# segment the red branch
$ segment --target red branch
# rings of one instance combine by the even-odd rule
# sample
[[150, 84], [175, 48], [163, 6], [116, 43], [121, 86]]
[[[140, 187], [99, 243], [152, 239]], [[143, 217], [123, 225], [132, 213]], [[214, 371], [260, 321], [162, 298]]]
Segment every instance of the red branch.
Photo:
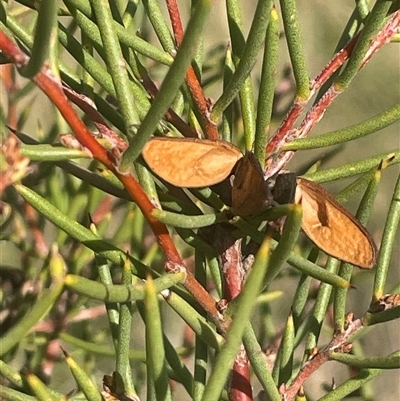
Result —
[[235, 359], [235, 361], [232, 370], [231, 383], [229, 395], [229, 401], [253, 401], [252, 388], [250, 378], [250, 367], [248, 357], [243, 345], [243, 343], [239, 352]]
[[[222, 275], [224, 280], [223, 293], [224, 300], [230, 302], [240, 294], [242, 290], [246, 275], [245, 267], [242, 260], [241, 239], [237, 239], [223, 226], [217, 224], [211, 228], [209, 237], [213, 245], [221, 259], [221, 263]], [[232, 373], [230, 383], [229, 399], [232, 401], [249, 401], [253, 400], [250, 374], [250, 367], [247, 355], [242, 344], [241, 348], [235, 359], [232, 369]]]
[[[314, 105], [306, 115], [299, 129], [293, 129], [294, 123], [308, 102], [295, 103], [273, 137], [270, 140], [266, 149], [266, 155], [267, 159], [265, 177], [269, 178], [278, 172], [288, 163], [295, 153], [294, 151], [282, 152], [277, 158], [276, 155], [282, 147], [284, 143], [300, 138], [305, 138], [322, 117], [326, 109], [342, 91], [332, 85], [316, 105]], [[349, 57], [352, 53], [359, 37], [357, 34], [343, 49], [339, 51], [314, 80], [311, 87], [310, 98]], [[396, 11], [385, 26], [376, 36], [371, 42], [370, 47], [364, 58], [363, 62], [359, 68], [363, 68], [370, 59], [384, 44], [388, 43], [396, 32], [399, 31], [400, 17], [400, 11]]]
[[[205, 96], [202, 88], [195, 72], [195, 71], [191, 65], [188, 69], [185, 80], [191, 92], [192, 96], [203, 119], [205, 126], [205, 134], [208, 139], [215, 140], [219, 139], [219, 136], [216, 124], [210, 120], [209, 104]], [[167, 5], [173, 31], [177, 48], [179, 48], [184, 36], [184, 32], [178, 6], [175, 0], [167, 0]]]
[[[225, 282], [224, 291], [224, 298], [229, 302], [241, 293], [245, 279], [245, 274], [242, 259], [241, 244], [241, 240], [236, 240], [232, 245], [223, 252], [221, 256], [222, 260], [223, 277]], [[232, 373], [230, 389], [230, 401], [248, 401], [253, 400], [250, 373], [250, 367], [248, 357], [243, 345], [241, 345], [241, 349], [235, 359], [232, 369]]]
[[8, 98], [7, 113], [7, 125], [16, 127], [18, 122], [17, 115], [17, 102], [14, 101], [15, 97], [14, 94], [18, 91], [18, 87], [15, 78], [14, 74], [12, 74], [12, 69], [13, 69], [12, 65], [2, 65], [0, 68], [0, 76], [6, 90], [10, 95]]
[[[170, 107], [164, 115], [165, 120], [171, 123], [183, 136], [187, 137], [198, 138], [199, 136], [197, 132], [191, 127]], [[141, 65], [139, 60], [137, 60], [137, 63], [141, 81], [146, 90], [153, 100], [158, 93], [158, 89], [156, 85], [150, 77], [146, 69]]]
[[[278, 152], [286, 142], [294, 139], [291, 134], [296, 131], [293, 128], [297, 119], [304, 109], [313, 95], [333, 74], [350, 56], [360, 35], [358, 34], [341, 50], [340, 50], [324, 68], [311, 84], [311, 87], [309, 99], [301, 102], [302, 103], [295, 102], [278, 129], [267, 145], [266, 152], [267, 159], [268, 158]], [[266, 165], [270, 170], [272, 167], [272, 157]], [[268, 178], [277, 172], [276, 171], [271, 175], [269, 170], [267, 178]]]
[[175, 38], [176, 46], [180, 47], [181, 44], [184, 36], [184, 32], [182, 23], [178, 6], [176, 0], [168, 0], [166, 1], [171, 23]]
[[48, 255], [49, 250], [45, 238], [44, 233], [39, 224], [39, 216], [36, 210], [29, 204], [25, 202], [24, 205], [24, 210], [25, 218], [32, 233], [34, 239], [35, 247], [37, 254], [44, 258]]
[[358, 32], [348, 43], [346, 46], [337, 53], [334, 56], [331, 60], [323, 69], [320, 74], [316, 77], [312, 83], [312, 87], [315, 93], [321, 86], [325, 84], [329, 78], [333, 75], [333, 73], [337, 71], [351, 55], [357, 42], [361, 32]]
[[334, 352], [350, 353], [351, 349], [351, 345], [348, 341], [349, 337], [353, 335], [364, 327], [361, 320], [362, 319], [352, 320], [353, 316], [349, 313], [348, 318], [349, 320], [346, 328], [344, 332], [335, 335], [332, 340], [325, 349], [319, 352], [308, 361], [305, 363], [296, 377], [288, 388], [282, 388], [281, 392], [285, 401], [290, 401], [294, 399], [306, 380], [318, 369], [326, 362], [330, 360], [330, 355]]
[[294, 103], [293, 105], [287, 114], [276, 132], [269, 141], [266, 148], [266, 152], [267, 162], [266, 166], [269, 170], [268, 160], [273, 161], [268, 158], [278, 152], [285, 143], [288, 142], [288, 137], [297, 119], [307, 104], [307, 101], [299, 103]]
[[[169, 234], [167, 227], [152, 216], [152, 211], [155, 208], [140, 185], [135, 179], [132, 174], [123, 174], [118, 171], [115, 158], [112, 153], [107, 151], [92, 135], [70, 104], [67, 99], [60, 84], [47, 66], [44, 66], [40, 72], [32, 79], [41, 90], [45, 93], [58, 109], [71, 128], [74, 133], [81, 144], [92, 152], [94, 158], [103, 164], [118, 177], [141, 210], [152, 229], [160, 246], [163, 250], [167, 259], [166, 270], [171, 271], [177, 266], [184, 268], [187, 275], [184, 285], [198, 301], [205, 311], [210, 315], [214, 322], [219, 323], [218, 314], [214, 300], [186, 269], [182, 260]], [[28, 58], [4, 31], [0, 30], [0, 49], [20, 68], [27, 64]]]

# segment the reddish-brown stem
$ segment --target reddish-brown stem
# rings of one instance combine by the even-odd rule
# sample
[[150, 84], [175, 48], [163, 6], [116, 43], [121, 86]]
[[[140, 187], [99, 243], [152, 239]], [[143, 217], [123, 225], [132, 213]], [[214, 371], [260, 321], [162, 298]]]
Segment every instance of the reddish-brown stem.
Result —
[[372, 41], [371, 40], [370, 46], [365, 56], [360, 68], [363, 68], [373, 55], [375, 53], [384, 45], [390, 42], [394, 34], [400, 34], [400, 9], [394, 13], [390, 19], [384, 27]]
[[[327, 108], [342, 91], [333, 84], [316, 104], [309, 111], [298, 129], [293, 129], [294, 123], [308, 102], [295, 103], [277, 131], [267, 144], [266, 153], [267, 158], [265, 176], [267, 178], [271, 177], [282, 169], [291, 159], [296, 151], [289, 151], [276, 155], [284, 144], [295, 139], [306, 137], [311, 131], [314, 126], [319, 122]], [[351, 54], [360, 35], [356, 35], [345, 47], [335, 55], [313, 82], [310, 94], [310, 98], [348, 58]], [[380, 49], [385, 44], [389, 42], [395, 32], [399, 30], [400, 18], [400, 11], [396, 11], [383, 29], [379, 32], [371, 43], [370, 47], [363, 60], [360, 69], [364, 67], [374, 53]]]
[[347, 353], [351, 351], [351, 346], [348, 342], [349, 337], [359, 331], [363, 326], [361, 319], [354, 320], [356, 321], [351, 321], [345, 331], [334, 336], [332, 340], [325, 349], [319, 352], [311, 359], [305, 363], [298, 374], [289, 387], [288, 387], [282, 391], [285, 401], [290, 401], [294, 399], [306, 380], [319, 368], [330, 359], [331, 352], [342, 352]]
[[[294, 125], [297, 119], [308, 103], [308, 100], [300, 103], [295, 102], [278, 129], [267, 145], [266, 154], [267, 159], [272, 156], [280, 150], [284, 144], [292, 139], [291, 136]], [[359, 33], [348, 43], [344, 49], [340, 50], [324, 68], [311, 84], [310, 99], [313, 95], [332, 75], [347, 59], [353, 50], [359, 36]], [[270, 177], [277, 172], [275, 167], [273, 174], [272, 171], [272, 166], [273, 160], [272, 158], [267, 161], [266, 167], [268, 168], [266, 179]]]
[[251, 382], [250, 381], [250, 367], [248, 357], [243, 345], [241, 345], [241, 349], [236, 357], [232, 370], [230, 391], [229, 392], [229, 397], [230, 401], [252, 401], [253, 399]]
[[[224, 296], [228, 303], [241, 293], [244, 284], [245, 274], [242, 261], [241, 244], [241, 240], [236, 240], [234, 244], [225, 251], [222, 255], [225, 286], [224, 287]], [[250, 367], [248, 357], [243, 345], [241, 345], [241, 349], [235, 359], [232, 369], [232, 374], [230, 388], [230, 400], [235, 401], [249, 401], [253, 400], [250, 373]]]
[[[92, 152], [94, 158], [99, 161], [112, 171], [123, 184], [141, 210], [152, 229], [160, 246], [163, 250], [169, 263], [167, 263], [167, 271], [169, 271], [168, 266], [177, 265], [184, 267], [184, 264], [170, 236], [166, 226], [157, 220], [152, 215], [153, 205], [140, 185], [135, 179], [132, 174], [124, 174], [119, 172], [117, 167], [115, 158], [112, 153], [107, 151], [94, 137], [76, 113], [69, 103], [60, 84], [46, 65], [33, 79], [37, 85], [50, 99], [60, 112], [69, 125], [81, 144]], [[218, 323], [218, 312], [213, 299], [187, 270], [187, 277], [184, 284], [214, 321]], [[28, 62], [28, 58], [10, 38], [6, 35], [4, 31], [0, 30], [0, 48], [18, 67], [22, 67]]]
[[8, 65], [4, 65], [0, 66], [1, 79], [7, 92], [7, 93], [11, 95], [8, 99], [7, 120], [7, 125], [12, 126], [17, 126], [18, 119], [17, 118], [17, 109], [16, 104], [13, 100], [13, 94], [18, 90], [12, 71], [12, 64]]
[[[315, 79], [312, 84], [312, 87], [314, 91], [318, 90], [349, 57], [352, 53], [357, 42], [361, 32], [359, 32], [353, 37], [343, 49], [338, 52]], [[377, 35], [371, 43], [368, 51], [365, 56], [360, 68], [363, 68], [367, 62], [371, 59], [372, 55], [384, 45], [389, 42], [395, 33], [399, 30], [400, 18], [400, 11], [396, 11], [392, 16], [385, 26]]]
[[203, 90], [198, 80], [195, 72], [193, 67], [189, 67], [186, 77], [186, 82], [191, 92], [193, 98], [196, 103], [205, 124], [205, 134], [207, 138], [211, 140], [215, 140], [219, 139], [219, 134], [217, 129], [217, 125], [210, 119], [209, 104], [206, 98], [205, 98]]
[[330, 77], [337, 71], [339, 67], [343, 65], [345, 61], [349, 58], [352, 53], [360, 35], [359, 31], [346, 45], [346, 46], [337, 53], [334, 56], [331, 60], [323, 69], [319, 75], [313, 80], [312, 84], [312, 88], [314, 92], [318, 90], [321, 86], [325, 84]]
[[96, 126], [100, 133], [105, 135], [113, 144], [113, 146], [121, 152], [125, 151], [128, 145], [123, 139], [109, 128], [105, 120], [97, 110], [92, 100], [88, 97], [73, 90], [64, 84], [63, 85], [63, 90], [67, 98], [75, 104], [82, 110], [83, 110], [86, 114], [93, 122]]
[[[327, 108], [341, 92], [337, 90], [335, 86], [331, 86], [328, 90], [322, 97], [315, 106], [313, 106], [307, 114], [299, 128], [291, 131], [283, 141], [281, 145], [286, 141], [306, 137], [317, 123], [323, 117], [324, 113]], [[267, 177], [269, 178], [281, 170], [291, 159], [294, 155], [296, 151], [285, 151], [275, 158], [271, 158], [268, 162], [268, 166]]]
[[[154, 232], [158, 238], [161, 246], [170, 242], [164, 238], [169, 236], [166, 226], [155, 220], [151, 213], [154, 207], [140, 186], [131, 174], [125, 175], [119, 173], [116, 167], [116, 161], [112, 154], [105, 149], [92, 135], [88, 129], [72, 108], [63, 92], [62, 88], [48, 68], [44, 67], [33, 79], [37, 85], [50, 99], [57, 107], [65, 119], [69, 124], [81, 144], [90, 150], [95, 158], [116, 174], [121, 181], [125, 184], [127, 189], [132, 197], [141, 209], [152, 227]], [[22, 51], [5, 35], [3, 31], [0, 31], [0, 40], [1, 46], [4, 52], [8, 50], [7, 54], [21, 67], [28, 60], [23, 55]], [[168, 246], [170, 250], [167, 254], [167, 259], [179, 263], [181, 260], [175, 248]]]
[[[267, 145], [266, 154], [267, 159], [279, 151], [285, 143], [291, 140], [291, 136], [294, 125], [297, 119], [308, 103], [308, 101], [313, 95], [332, 75], [348, 58], [352, 52], [360, 34], [357, 34], [344, 48], [337, 53], [316, 78], [312, 81], [311, 85], [310, 98], [306, 101], [302, 101], [301, 103], [295, 102], [278, 129]], [[272, 160], [271, 158], [267, 163], [268, 170], [266, 173], [268, 178], [276, 173], [276, 168], [272, 174], [271, 166]]]
[[167, 0], [166, 2], [169, 15], [172, 27], [174, 33], [175, 41], [177, 47], [180, 47], [182, 41], [184, 36], [184, 32], [182, 24], [178, 6], [176, 0]]
[[241, 250], [241, 241], [237, 240], [225, 250], [221, 254], [222, 265], [223, 273], [223, 277], [225, 282], [224, 289], [224, 298], [230, 303], [234, 298], [240, 294], [242, 290], [243, 282], [245, 275], [243, 271], [242, 257]]
[[287, 140], [288, 135], [292, 129], [297, 119], [303, 110], [307, 103], [308, 102], [302, 102], [300, 103], [294, 103], [282, 122], [275, 134], [271, 138], [268, 143], [266, 149], [266, 155], [267, 159], [278, 151]]
[[38, 214], [34, 208], [29, 204], [25, 202], [24, 207], [25, 217], [28, 224], [33, 235], [35, 246], [36, 252], [42, 257], [46, 257], [49, 251], [48, 247], [45, 240], [43, 231], [38, 223]]
[[[192, 128], [171, 108], [169, 108], [166, 113], [164, 117], [166, 121], [170, 122], [183, 136], [187, 137], [198, 138], [199, 134]], [[138, 60], [137, 62], [140, 76], [143, 85], [146, 89], [151, 98], [154, 99], [158, 93], [158, 89], [157, 87], [150, 77], [146, 69], [142, 66]]]
[[[223, 297], [227, 302], [231, 302], [235, 298], [241, 293], [245, 279], [246, 273], [242, 260], [241, 243], [242, 241], [235, 238], [232, 235], [226, 228], [220, 225], [217, 225], [213, 228], [212, 239], [214, 246], [221, 258], [221, 263], [222, 275], [224, 280]], [[250, 376], [250, 368], [248, 358], [245, 350], [242, 344], [240, 351], [235, 359], [232, 369], [232, 374], [230, 384], [230, 400], [235, 401], [249, 401], [253, 400]]]
[[[191, 65], [187, 71], [185, 80], [191, 92], [192, 96], [203, 119], [205, 127], [205, 134], [208, 139], [215, 140], [219, 139], [217, 127], [210, 119], [209, 105], [194, 69]], [[175, 0], [167, 0], [167, 5], [173, 31], [177, 48], [179, 48], [184, 36], [184, 32], [178, 6]]]

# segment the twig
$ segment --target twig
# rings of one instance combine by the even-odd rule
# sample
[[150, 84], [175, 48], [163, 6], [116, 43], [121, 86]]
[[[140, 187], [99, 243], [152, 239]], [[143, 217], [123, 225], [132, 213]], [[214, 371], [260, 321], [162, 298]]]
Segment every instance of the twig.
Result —
[[364, 327], [361, 319], [353, 320], [353, 316], [351, 313], [347, 315], [347, 326], [343, 332], [335, 335], [332, 340], [322, 351], [318, 351], [312, 358], [303, 365], [298, 374], [288, 388], [281, 387], [281, 391], [284, 401], [290, 401], [294, 399], [306, 380], [318, 369], [326, 362], [330, 360], [331, 353], [336, 352], [349, 353], [352, 347], [351, 343], [348, 343], [348, 339]]
[[[209, 104], [195, 72], [194, 68], [191, 65], [188, 69], [185, 80], [190, 90], [192, 96], [202, 117], [205, 128], [205, 137], [212, 140], [217, 140], [219, 136], [216, 124], [213, 123], [210, 118]], [[177, 47], [179, 47], [183, 39], [184, 33], [178, 6], [175, 0], [168, 0], [167, 5]]]
[[[48, 66], [44, 66], [40, 72], [32, 79], [37, 85], [50, 99], [59, 110], [72, 129], [77, 138], [81, 144], [92, 152], [94, 158], [102, 163], [117, 176], [142, 211], [166, 256], [167, 260], [165, 267], [169, 273], [176, 265], [185, 270], [187, 278], [183, 284], [188, 291], [193, 295], [215, 323], [219, 324], [218, 312], [216, 308], [214, 300], [186, 269], [182, 260], [170, 236], [166, 226], [153, 217], [152, 211], [155, 207], [151, 202], [141, 187], [132, 174], [124, 174], [119, 172], [116, 159], [112, 152], [107, 151], [94, 137], [76, 113], [69, 103], [60, 84], [52, 73]], [[28, 63], [29, 59], [4, 31], [0, 29], [0, 48], [14, 63], [19, 69]]]
[[[241, 293], [245, 281], [246, 273], [242, 258], [241, 246], [242, 240], [236, 238], [222, 225], [216, 225], [210, 229], [212, 238], [213, 245], [221, 259], [221, 269], [224, 282], [223, 291], [223, 298], [229, 303]], [[242, 344], [240, 350], [235, 359], [232, 370], [230, 389], [230, 400], [235, 401], [249, 401], [253, 400], [250, 376], [250, 367], [248, 357]]]
[[[295, 103], [273, 137], [272, 137], [267, 146], [266, 153], [267, 157], [265, 177], [269, 178], [281, 170], [291, 159], [295, 152], [291, 151], [283, 152], [277, 156], [277, 153], [284, 143], [300, 138], [308, 136], [314, 126], [319, 122], [328, 106], [342, 93], [342, 89], [333, 84], [325, 94], [309, 111], [298, 129], [292, 129], [296, 120], [305, 107], [307, 102]], [[371, 43], [368, 51], [359, 69], [363, 68], [373, 55], [385, 44], [389, 42], [395, 33], [399, 31], [400, 17], [400, 11], [396, 11], [386, 24], [383, 29], [379, 32]], [[344, 62], [351, 54], [359, 36], [356, 36], [347, 44], [345, 48], [338, 52], [317, 77], [313, 82], [310, 97], [320, 87], [324, 84], [327, 80]]]

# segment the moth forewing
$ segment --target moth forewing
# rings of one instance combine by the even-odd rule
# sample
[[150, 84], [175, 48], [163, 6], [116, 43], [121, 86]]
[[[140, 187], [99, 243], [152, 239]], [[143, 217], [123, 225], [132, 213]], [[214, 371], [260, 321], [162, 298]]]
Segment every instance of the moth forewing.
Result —
[[296, 197], [295, 202], [302, 205], [303, 213], [302, 228], [310, 239], [320, 248], [328, 254], [343, 261], [348, 262], [361, 268], [369, 269], [373, 267], [376, 261], [376, 248], [373, 240], [368, 232], [359, 221], [344, 208], [326, 191], [322, 187], [315, 183], [301, 178], [297, 179]]
[[142, 153], [144, 159], [152, 171], [157, 175], [166, 181], [178, 187], [203, 187], [212, 185], [221, 182], [229, 175], [237, 161], [243, 156], [239, 149], [227, 142], [184, 138], [153, 138], [144, 145]]
[[232, 184], [232, 206], [235, 213], [240, 216], [247, 216], [261, 211], [270, 203], [270, 192], [264, 178], [263, 172], [259, 163], [253, 152], [248, 152], [245, 156], [238, 161], [235, 167], [233, 183]]

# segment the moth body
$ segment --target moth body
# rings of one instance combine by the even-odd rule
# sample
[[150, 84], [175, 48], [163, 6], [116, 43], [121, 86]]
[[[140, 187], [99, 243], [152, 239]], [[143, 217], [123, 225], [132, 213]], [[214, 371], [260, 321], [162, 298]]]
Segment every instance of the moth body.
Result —
[[302, 178], [296, 178], [293, 173], [278, 175], [272, 192], [265, 180], [261, 166], [253, 153], [249, 152], [243, 155], [237, 147], [227, 142], [184, 138], [152, 138], [143, 149], [143, 157], [153, 172], [166, 181], [176, 186], [189, 188], [210, 186], [223, 182], [228, 176], [233, 175], [231, 190], [232, 209], [238, 216], [246, 216], [260, 212], [273, 203], [296, 203], [301, 204], [303, 211], [302, 228], [310, 239], [322, 250], [333, 257], [366, 269], [372, 268], [376, 260], [376, 248], [372, 237], [357, 219], [337, 202], [333, 197], [318, 184]]

